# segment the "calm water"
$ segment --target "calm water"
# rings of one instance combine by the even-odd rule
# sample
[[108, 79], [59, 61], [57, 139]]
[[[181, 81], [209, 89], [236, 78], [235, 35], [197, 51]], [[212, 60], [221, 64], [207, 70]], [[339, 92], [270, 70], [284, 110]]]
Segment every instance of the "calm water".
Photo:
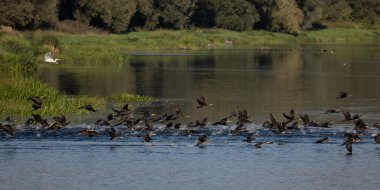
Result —
[[[354, 153], [350, 156], [341, 144], [344, 140], [342, 132], [353, 128], [353, 122], [344, 122], [341, 114], [322, 114], [327, 108], [343, 108], [354, 113], [360, 113], [364, 121], [370, 124], [380, 121], [380, 46], [303, 46], [304, 51], [298, 51], [296, 47], [277, 47], [278, 51], [261, 52], [254, 49], [237, 49], [167, 52], [128, 52], [123, 64], [69, 65], [41, 66], [38, 75], [44, 82], [68, 94], [107, 95], [123, 92], [154, 96], [160, 101], [154, 105], [137, 107], [133, 114], [139, 115], [143, 110], [151, 110], [155, 113], [172, 112], [177, 105], [189, 117], [179, 120], [184, 124], [207, 117], [214, 122], [239, 109], [246, 109], [254, 123], [246, 125], [249, 131], [255, 132], [256, 142], [273, 140], [274, 144], [264, 144], [262, 149], [256, 149], [253, 143], [242, 142], [245, 134], [229, 135], [228, 131], [235, 127], [234, 118], [228, 127], [214, 126], [189, 136], [163, 130], [163, 124], [156, 124], [155, 128], [161, 128], [151, 143], [144, 143], [136, 133], [126, 132], [122, 125], [118, 129], [124, 137], [111, 142], [104, 134], [90, 138], [80, 136], [78, 131], [88, 127], [86, 123], [95, 121], [100, 115], [82, 118], [68, 117], [76, 123], [60, 131], [44, 131], [34, 127], [17, 126], [16, 135], [13, 139], [0, 132], [0, 189], [378, 189], [380, 185], [377, 166], [380, 161], [380, 145], [375, 144], [370, 134], [379, 132], [372, 128], [363, 138], [362, 142], [354, 144]], [[334, 121], [333, 129], [321, 129], [311, 128], [296, 130], [286, 134], [277, 135], [260, 128], [271, 112], [282, 121], [281, 113], [292, 108], [298, 113], [309, 113], [311, 120]], [[213, 105], [196, 110], [195, 100], [202, 95]], [[199, 134], [207, 134], [209, 142], [204, 148], [195, 146]], [[335, 99], [341, 90], [347, 91], [353, 96], [342, 100]], [[315, 144], [315, 140], [328, 136], [331, 142], [327, 144]], [[320, 52], [320, 48], [334, 49], [336, 53]], [[103, 110], [103, 116], [111, 110]], [[98, 127], [99, 132], [105, 127]]]

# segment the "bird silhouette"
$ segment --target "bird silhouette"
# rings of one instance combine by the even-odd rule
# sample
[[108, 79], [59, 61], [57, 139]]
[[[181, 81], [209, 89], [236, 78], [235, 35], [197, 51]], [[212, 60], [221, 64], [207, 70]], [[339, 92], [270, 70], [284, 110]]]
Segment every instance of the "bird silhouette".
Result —
[[204, 144], [207, 140], [207, 136], [203, 134], [204, 135], [200, 135], [198, 138], [197, 144], [195, 145], [200, 145]]
[[105, 131], [110, 138], [110, 140], [113, 140], [119, 136], [116, 129], [113, 127], [109, 128], [111, 129], [105, 129]]
[[377, 134], [372, 137], [374, 137], [375, 143], [380, 144], [380, 135], [378, 134]]
[[283, 116], [289, 121], [287, 122], [291, 122], [295, 121], [295, 113], [294, 109], [291, 109], [289, 113], [289, 115], [288, 115], [284, 113], [283, 112]]
[[88, 104], [86, 105], [85, 105], [81, 107], [77, 108], [80, 109], [85, 109], [91, 112], [98, 112], [91, 106], [93, 105]]
[[350, 95], [346, 92], [340, 91], [339, 96], [335, 99], [341, 99], [349, 97], [347, 96], [353, 96], [351, 95]]
[[35, 110], [40, 109], [42, 106], [42, 102], [39, 96], [35, 96], [35, 97], [28, 98], [29, 101], [30, 99], [33, 103], [32, 106], [34, 109]]
[[347, 151], [351, 154], [352, 154], [352, 149], [353, 139], [350, 138], [346, 140], [342, 145], [345, 145]]
[[280, 133], [286, 132], [284, 131], [286, 130], [284, 124], [282, 123], [277, 122], [272, 113], [270, 113], [270, 117], [271, 123], [275, 130], [275, 132]]
[[54, 122], [56, 122], [62, 125], [62, 126], [66, 126], [70, 124], [71, 122], [72, 121], [67, 121], [66, 117], [62, 115], [63, 116], [57, 116], [52, 118], [56, 121]]
[[338, 113], [342, 110], [338, 109], [329, 109], [327, 110], [326, 110], [324, 114], [333, 113]]
[[309, 125], [310, 124], [310, 120], [308, 115], [307, 114], [301, 115], [303, 114], [299, 114], [300, 117], [303, 122], [303, 123], [305, 127]]
[[368, 127], [367, 125], [363, 120], [359, 119], [356, 121], [355, 122], [355, 126], [354, 130], [355, 130], [360, 133], [362, 133], [366, 131], [367, 129], [368, 131]]
[[85, 129], [81, 131], [80, 134], [87, 137], [91, 137], [95, 136], [98, 132], [94, 130], [90, 129]]
[[320, 139], [316, 141], [315, 142], [315, 143], [320, 144], [321, 143], [325, 143], [329, 142], [328, 137], [327, 137]]
[[320, 125], [320, 127], [326, 128], [330, 128], [333, 123], [334, 122], [322, 122]]
[[247, 133], [245, 137], [246, 137], [246, 140], [243, 141], [246, 142], [250, 143], [254, 140], [256, 139], [253, 137], [253, 133]]
[[178, 107], [176, 107], [175, 110], [176, 116], [179, 117], [183, 117], [182, 110]]
[[14, 136], [15, 130], [13, 129], [13, 125], [7, 124], [4, 125], [0, 123], [0, 129], [1, 129], [9, 135], [12, 136]]
[[342, 121], [348, 121], [355, 120], [360, 118], [360, 116], [361, 115], [357, 114], [353, 116], [351, 116], [351, 113], [347, 111], [341, 110], [343, 111], [341, 111], [343, 115], [345, 120]]
[[197, 103], [198, 103], [197, 109], [208, 106], [208, 104], [207, 104], [205, 99], [204, 96], [201, 96], [201, 97], [197, 99]]
[[222, 118], [221, 120], [213, 123], [212, 125], [227, 125], [227, 123], [228, 119], [226, 118]]
[[149, 134], [144, 134], [143, 137], [144, 142], [150, 142], [152, 140], [150, 134], [148, 133]]
[[256, 149], [257, 148], [262, 148], [262, 145], [265, 144], [273, 144], [273, 142], [259, 142], [254, 145]]

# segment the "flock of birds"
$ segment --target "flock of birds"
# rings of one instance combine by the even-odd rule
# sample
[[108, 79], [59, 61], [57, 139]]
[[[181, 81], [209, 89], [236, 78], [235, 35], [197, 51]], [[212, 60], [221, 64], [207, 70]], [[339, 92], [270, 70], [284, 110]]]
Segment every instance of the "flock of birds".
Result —
[[[236, 118], [236, 127], [228, 131], [230, 135], [245, 134], [243, 142], [251, 143], [256, 139], [253, 132], [246, 127], [247, 124], [252, 123], [251, 118], [246, 110], [240, 110], [236, 112], [232, 112], [226, 117], [212, 123], [208, 121], [207, 117], [201, 120], [197, 120], [184, 125], [177, 121], [181, 118], [190, 116], [184, 116], [180, 108], [176, 107], [173, 114], [162, 113], [161, 115], [152, 114], [148, 111], [145, 111], [142, 116], [138, 117], [132, 114], [128, 104], [126, 104], [120, 109], [112, 109], [114, 113], [108, 114], [106, 118], [97, 120], [93, 125], [89, 125], [89, 128], [83, 129], [78, 133], [83, 136], [90, 137], [97, 135], [107, 134], [110, 140], [114, 140], [122, 136], [121, 129], [125, 132], [134, 132], [146, 142], [152, 141], [152, 136], [156, 135], [156, 131], [171, 130], [182, 135], [188, 136], [197, 133], [200, 133], [196, 146], [204, 146], [207, 141], [207, 135], [202, 133], [203, 130], [211, 126], [227, 126], [232, 118]], [[274, 117], [272, 113], [269, 114], [269, 120], [263, 123], [262, 127], [271, 131], [276, 134], [282, 134], [297, 129], [310, 127], [325, 128], [330, 128], [334, 122], [321, 122], [310, 120], [308, 114], [299, 114], [299, 119], [293, 108], [287, 113], [283, 113], [285, 121], [280, 121]], [[341, 109], [329, 109], [324, 114], [341, 113], [344, 117], [344, 121], [354, 121], [355, 127], [350, 132], [345, 131], [344, 135], [346, 139], [342, 145], [345, 145], [347, 150], [351, 155], [353, 143], [361, 141], [362, 136], [370, 129], [380, 129], [380, 123], [374, 123], [372, 127], [363, 121], [358, 114], [353, 115], [349, 112]], [[68, 126], [71, 122], [67, 120], [65, 116], [58, 116], [53, 118], [54, 121], [50, 123], [39, 114], [30, 114], [33, 116], [24, 123], [25, 126], [37, 126], [37, 130], [60, 130]], [[0, 123], [0, 130], [11, 136], [15, 136], [15, 126], [14, 122], [9, 115], [4, 121]], [[41, 98], [36, 96], [28, 99], [32, 104], [32, 108], [35, 110], [41, 109], [43, 104]], [[197, 104], [196, 109], [201, 109], [211, 105], [207, 103], [205, 98], [202, 96], [196, 100]], [[87, 110], [90, 112], [98, 112], [92, 105], [88, 104], [78, 108]], [[255, 143], [255, 148], [262, 148], [262, 144], [272, 144], [273, 142], [264, 141]], [[340, 92], [338, 99], [343, 99], [352, 96], [345, 92]], [[314, 142], [316, 143], [326, 143], [330, 142], [327, 136]], [[380, 134], [372, 134], [376, 143], [380, 145]], [[164, 128], [154, 126], [155, 123], [160, 123]], [[101, 127], [101, 130], [94, 130], [95, 126]]]

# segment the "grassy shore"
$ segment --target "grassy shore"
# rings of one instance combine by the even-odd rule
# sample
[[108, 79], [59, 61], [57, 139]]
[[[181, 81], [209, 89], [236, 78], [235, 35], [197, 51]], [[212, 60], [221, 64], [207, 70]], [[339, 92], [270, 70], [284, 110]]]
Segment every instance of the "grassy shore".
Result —
[[[25, 67], [33, 68], [36, 62], [42, 61], [44, 52], [51, 51], [57, 57], [61, 58], [63, 63], [72, 63], [76, 64], [85, 63], [93, 64], [98, 63], [122, 63], [126, 57], [128, 51], [141, 50], [177, 50], [198, 49], [213, 48], [217, 49], [232, 45], [233, 47], [244, 46], [258, 46], [288, 44], [341, 44], [376, 43], [380, 41], [380, 34], [379, 30], [363, 29], [334, 28], [319, 30], [302, 32], [297, 35], [264, 31], [252, 31], [238, 32], [220, 29], [202, 29], [180, 30], [176, 31], [170, 30], [142, 31], [132, 32], [125, 34], [70, 34], [52, 31], [23, 32], [5, 33], [0, 33], [0, 63], [5, 62], [24, 68]], [[34, 60], [32, 56], [37, 56], [38, 59]]]
[[132, 32], [125, 34], [116, 34], [82, 35], [66, 34], [54, 32], [43, 32], [36, 34], [36, 36], [47, 35], [54, 36], [59, 42], [58, 50], [59, 56], [68, 63], [93, 63], [116, 62], [123, 62], [126, 52], [137, 50], [177, 50], [200, 49], [212, 48], [216, 49], [220, 48], [224, 48], [232, 43], [232, 47], [245, 46], [259, 46], [289, 44], [342, 44], [375, 43], [380, 41], [380, 34], [379, 30], [352, 29], [336, 28], [334, 29], [328, 29], [304, 32], [294, 35], [264, 31], [252, 31], [238, 32], [220, 29], [198, 29], [174, 31], [170, 30], [142, 31]]
[[[28, 78], [20, 77], [22, 78], [0, 79], [0, 115], [11, 115], [26, 116], [35, 113], [53, 116], [53, 115], [72, 114], [78, 114], [89, 113], [82, 109], [77, 109], [80, 107], [87, 104], [91, 104], [101, 111], [105, 109], [105, 104], [108, 102], [119, 104], [127, 102], [150, 102], [155, 100], [151, 97], [136, 95], [125, 93], [112, 95], [108, 97], [73, 96], [65, 95], [50, 87], [46, 84], [40, 82], [33, 78]], [[35, 96], [39, 96], [43, 102], [42, 108], [34, 111], [32, 107], [32, 102], [27, 99]]]

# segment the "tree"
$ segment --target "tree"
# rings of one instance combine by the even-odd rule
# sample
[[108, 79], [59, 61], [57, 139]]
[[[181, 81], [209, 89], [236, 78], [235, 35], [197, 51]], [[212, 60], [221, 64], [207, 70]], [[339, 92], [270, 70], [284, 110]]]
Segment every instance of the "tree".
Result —
[[191, 21], [196, 27], [203, 27], [210, 28], [216, 25], [215, 24], [214, 20], [215, 18], [215, 13], [214, 0], [200, 0], [198, 1], [197, 1], [194, 13], [192, 16]]
[[50, 27], [53, 24], [57, 17], [56, 13], [57, 9], [56, 5], [58, 0], [39, 0], [41, 1], [35, 0], [2, 0], [0, 3], [0, 25], [6, 25], [11, 26], [17, 29], [23, 30], [26, 29], [33, 29]]
[[156, 2], [158, 14], [159, 16], [160, 26], [178, 29], [184, 29], [189, 27], [190, 25], [190, 20], [194, 12], [197, 0], [157, 0]]
[[296, 33], [300, 31], [301, 29], [300, 27], [303, 20], [303, 14], [294, 0], [277, 0], [276, 2], [276, 6], [273, 12], [272, 13], [272, 27], [271, 25], [272, 30], [277, 31], [281, 31], [285, 32]]
[[257, 11], [255, 7], [246, 1], [244, 0], [227, 1], [221, 0], [214, 0], [215, 22], [215, 26], [221, 28], [225, 28], [227, 29], [240, 31], [245, 30], [252, 29], [254, 24], [259, 20], [259, 16]]
[[317, 0], [297, 0], [297, 2], [302, 11], [304, 15], [304, 18], [301, 24], [301, 28], [304, 29], [309, 29], [313, 27], [313, 24], [319, 22], [322, 17], [322, 5], [321, 1]]
[[73, 15], [74, 19], [93, 26], [104, 28], [106, 28], [114, 32], [118, 32], [127, 31], [131, 18], [136, 11], [137, 2], [134, 0], [77, 0], [75, 4], [74, 14]]
[[346, 0], [326, 0], [324, 1], [323, 10], [323, 18], [326, 20], [335, 22], [339, 22], [349, 20], [351, 16], [352, 10], [352, 9]]
[[350, 5], [354, 11], [352, 12], [351, 17], [353, 20], [358, 21], [367, 22], [365, 23], [374, 24], [379, 23], [380, 19], [380, 0], [359, 0], [361, 1], [355, 0], [348, 0]]

